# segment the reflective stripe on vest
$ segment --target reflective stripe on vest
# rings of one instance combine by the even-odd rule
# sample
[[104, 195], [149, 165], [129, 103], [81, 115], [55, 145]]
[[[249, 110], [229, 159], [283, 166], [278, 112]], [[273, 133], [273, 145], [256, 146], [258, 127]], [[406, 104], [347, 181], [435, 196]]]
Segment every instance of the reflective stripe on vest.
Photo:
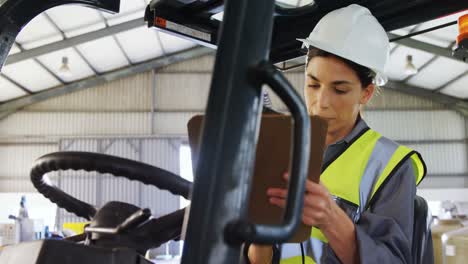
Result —
[[[369, 129], [356, 140], [323, 171], [320, 178], [322, 182], [327, 188], [330, 194], [334, 196], [339, 201], [344, 200], [348, 204], [353, 204], [356, 208], [356, 213], [352, 220], [356, 223], [362, 213], [372, 205], [372, 199], [384, 184], [401, 165], [409, 158], [411, 158], [416, 178], [416, 184], [420, 183], [426, 172], [426, 168], [422, 159], [418, 153], [404, 146], [401, 146], [394, 142]], [[313, 226], [311, 234], [311, 239], [302, 243], [305, 253], [305, 257], [306, 263], [321, 263], [324, 247], [328, 241], [320, 230]], [[301, 244], [295, 243], [293, 244], [283, 244], [281, 248], [281, 264], [302, 264]]]

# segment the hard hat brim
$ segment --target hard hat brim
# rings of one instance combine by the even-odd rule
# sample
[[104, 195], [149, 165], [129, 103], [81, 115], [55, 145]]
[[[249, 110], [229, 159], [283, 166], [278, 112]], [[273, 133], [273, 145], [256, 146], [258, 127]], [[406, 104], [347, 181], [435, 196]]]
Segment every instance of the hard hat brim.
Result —
[[360, 65], [368, 68], [372, 70], [376, 75], [374, 78], [374, 84], [378, 86], [382, 86], [386, 84], [388, 82], [388, 78], [386, 77], [384, 73], [374, 68], [370, 67], [366, 65], [363, 65], [346, 56], [340, 52], [329, 45], [327, 45], [321, 41], [319, 40], [315, 40], [308, 38], [306, 39], [296, 39], [301, 42], [302, 42], [302, 48], [307, 48], [311, 47], [311, 46], [325, 51], [333, 54], [340, 57], [354, 62]]

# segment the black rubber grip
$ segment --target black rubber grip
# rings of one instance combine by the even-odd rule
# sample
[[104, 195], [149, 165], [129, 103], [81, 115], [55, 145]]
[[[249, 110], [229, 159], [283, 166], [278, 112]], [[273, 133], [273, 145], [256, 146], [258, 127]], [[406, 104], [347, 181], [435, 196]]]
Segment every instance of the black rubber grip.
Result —
[[180, 195], [188, 199], [189, 193], [192, 187], [192, 183], [175, 174], [159, 168], [133, 160], [103, 154], [86, 152], [57, 152], [45, 155], [36, 160], [30, 174], [32, 183], [39, 192], [62, 208], [81, 217], [83, 217], [89, 220], [95, 215], [96, 209], [91, 205], [75, 198], [66, 193], [55, 186], [48, 184], [43, 178], [44, 174], [55, 171], [72, 169], [73, 170], [95, 171], [101, 173], [108, 173], [118, 177], [122, 177], [158, 187], [160, 189], [167, 190], [176, 195]]

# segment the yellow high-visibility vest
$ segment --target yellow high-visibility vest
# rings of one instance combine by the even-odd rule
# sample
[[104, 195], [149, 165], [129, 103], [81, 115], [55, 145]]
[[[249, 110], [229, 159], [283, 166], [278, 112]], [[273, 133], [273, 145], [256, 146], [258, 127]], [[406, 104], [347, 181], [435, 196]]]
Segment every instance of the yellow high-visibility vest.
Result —
[[[351, 217], [354, 222], [357, 222], [361, 213], [367, 209], [372, 204], [374, 196], [406, 160], [411, 159], [414, 171], [416, 184], [420, 184], [426, 173], [426, 166], [419, 153], [405, 146], [400, 145], [382, 136], [375, 131], [369, 129], [351, 143], [343, 153], [325, 167], [320, 179], [327, 188], [330, 194], [341, 201], [351, 205], [350, 208], [356, 208], [356, 212]], [[281, 251], [282, 257], [280, 264], [302, 264], [302, 254], [305, 254], [305, 263], [310, 264], [315, 264], [314, 257], [320, 258], [322, 252], [323, 244], [328, 242], [326, 238], [320, 230], [314, 227], [312, 229], [310, 243], [312, 244], [310, 248], [312, 252], [307, 252], [301, 253], [302, 250], [300, 244], [283, 244]]]

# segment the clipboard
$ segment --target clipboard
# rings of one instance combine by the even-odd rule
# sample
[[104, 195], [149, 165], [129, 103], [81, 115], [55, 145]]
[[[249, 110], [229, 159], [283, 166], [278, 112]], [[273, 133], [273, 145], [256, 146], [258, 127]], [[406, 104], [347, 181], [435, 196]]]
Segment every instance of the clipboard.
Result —
[[[248, 219], [251, 223], [273, 225], [280, 225], [283, 219], [284, 213], [283, 209], [269, 203], [267, 193], [267, 188], [287, 188], [287, 182], [282, 178], [283, 173], [289, 171], [290, 165], [293, 126], [292, 117], [284, 115], [274, 114], [264, 114], [262, 116], [258, 141], [257, 146], [253, 177], [248, 209]], [[309, 164], [308, 179], [314, 182], [318, 183], [320, 177], [323, 155], [325, 148], [325, 141], [327, 129], [327, 125], [326, 121], [316, 116], [311, 116], [311, 147]], [[203, 115], [197, 115], [190, 119], [188, 126], [189, 143], [191, 148], [193, 169], [195, 170], [198, 161], [198, 157], [200, 138], [202, 133]], [[312, 227], [305, 225], [302, 221], [293, 237], [287, 242], [292, 243], [302, 242], [310, 238]]]

